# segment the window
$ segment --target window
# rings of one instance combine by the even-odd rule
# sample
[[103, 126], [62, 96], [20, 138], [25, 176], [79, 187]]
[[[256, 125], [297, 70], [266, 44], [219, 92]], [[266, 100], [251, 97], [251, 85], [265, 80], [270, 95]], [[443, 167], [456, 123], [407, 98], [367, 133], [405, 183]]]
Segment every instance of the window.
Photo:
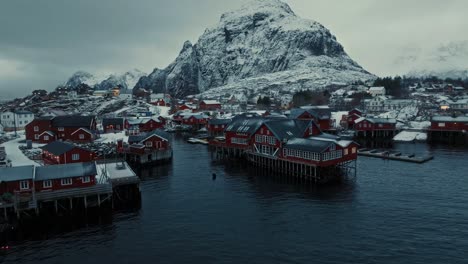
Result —
[[348, 155], [348, 149], [346, 149], [348, 148], [344, 149], [344, 155]]
[[38, 126], [34, 126], [34, 132], [38, 132], [39, 131], [39, 127]]
[[39, 140], [39, 135], [37, 134], [34, 135], [35, 140]]
[[153, 142], [152, 141], [148, 141], [145, 143], [146, 147], [152, 147], [153, 146]]
[[261, 143], [262, 141], [262, 136], [257, 134], [255, 137], [256, 142]]
[[243, 138], [237, 138], [233, 137], [232, 139], [231, 137], [231, 143], [236, 144], [238, 144], [247, 145], [248, 141], [247, 139]]
[[330, 150], [333, 151], [336, 149], [336, 145], [334, 144], [330, 146]]
[[63, 127], [59, 127], [58, 130], [59, 131], [64, 131], [64, 128]]
[[47, 135], [45, 135], [44, 138], [45, 141], [48, 141], [49, 140], [49, 136]]
[[381, 128], [383, 127], [383, 124], [380, 124], [378, 125], [380, 129]]
[[72, 179], [70, 178], [64, 178], [66, 179], [61, 179], [61, 185], [64, 186], [68, 185], [72, 185]]
[[354, 147], [353, 146], [352, 151], [353, 154], [356, 153], [356, 147]]
[[72, 160], [75, 161], [79, 160], [80, 158], [80, 154], [72, 154]]
[[275, 145], [276, 141], [275, 137], [271, 136], [269, 138], [269, 144], [271, 145]]
[[52, 181], [50, 180], [46, 180], [44, 181], [43, 182], [43, 188], [51, 188], [52, 186]]
[[29, 188], [29, 181], [25, 180], [27, 181], [20, 181], [20, 190], [28, 190]]
[[79, 134], [79, 139], [82, 140], [85, 138], [84, 135], [85, 134]]
[[90, 181], [90, 177], [88, 176], [86, 176], [82, 178], [82, 182], [85, 183], [89, 183]]
[[438, 123], [438, 126], [441, 127], [445, 127], [445, 123]]

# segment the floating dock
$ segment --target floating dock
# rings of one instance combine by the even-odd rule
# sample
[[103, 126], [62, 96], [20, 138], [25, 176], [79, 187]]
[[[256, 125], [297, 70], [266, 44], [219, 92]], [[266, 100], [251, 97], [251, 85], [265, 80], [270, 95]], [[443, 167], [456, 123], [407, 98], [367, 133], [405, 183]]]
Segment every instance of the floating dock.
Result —
[[384, 159], [389, 160], [393, 160], [406, 162], [419, 163], [424, 163], [435, 158], [431, 155], [423, 156], [416, 156], [413, 154], [404, 154], [400, 152], [396, 151], [383, 150], [373, 149], [362, 149], [358, 150], [358, 156], [364, 156]]

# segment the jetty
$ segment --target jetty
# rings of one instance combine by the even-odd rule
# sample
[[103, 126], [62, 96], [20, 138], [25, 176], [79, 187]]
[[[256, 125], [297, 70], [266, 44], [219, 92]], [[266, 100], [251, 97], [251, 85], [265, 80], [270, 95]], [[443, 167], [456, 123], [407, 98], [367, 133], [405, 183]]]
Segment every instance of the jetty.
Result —
[[73, 163], [45, 166], [24, 166], [5, 168], [0, 168], [0, 208], [3, 212], [2, 219], [6, 220], [14, 216], [18, 219], [24, 216], [40, 215], [44, 212], [48, 211], [56, 215], [69, 213], [78, 208], [86, 210], [92, 208], [106, 208], [113, 209], [122, 204], [133, 202], [139, 203], [141, 199], [139, 185], [140, 181], [138, 177], [125, 161]]
[[362, 149], [358, 150], [358, 156], [364, 156], [384, 159], [387, 160], [391, 160], [407, 162], [418, 163], [424, 163], [435, 158], [431, 155], [421, 156], [417, 156], [413, 154], [406, 154], [396, 151], [385, 150], [373, 149]]

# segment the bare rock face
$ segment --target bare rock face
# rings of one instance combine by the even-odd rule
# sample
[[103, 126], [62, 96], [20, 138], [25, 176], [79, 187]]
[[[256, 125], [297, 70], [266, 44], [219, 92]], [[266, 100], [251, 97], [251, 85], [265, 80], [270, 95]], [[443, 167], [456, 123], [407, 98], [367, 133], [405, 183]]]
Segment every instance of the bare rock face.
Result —
[[141, 78], [134, 88], [148, 89], [158, 92], [166, 91], [177, 96], [181, 96], [205, 92], [213, 88], [225, 89], [265, 87], [279, 90], [287, 85], [298, 85], [304, 89], [311, 89], [333, 83], [348, 83], [360, 80], [366, 80], [375, 78], [352, 60], [328, 29], [316, 22], [297, 17], [287, 4], [278, 0], [256, 0], [237, 10], [223, 14], [217, 26], [206, 30], [195, 45], [186, 42], [176, 60], [165, 69], [156, 69], [149, 75]]

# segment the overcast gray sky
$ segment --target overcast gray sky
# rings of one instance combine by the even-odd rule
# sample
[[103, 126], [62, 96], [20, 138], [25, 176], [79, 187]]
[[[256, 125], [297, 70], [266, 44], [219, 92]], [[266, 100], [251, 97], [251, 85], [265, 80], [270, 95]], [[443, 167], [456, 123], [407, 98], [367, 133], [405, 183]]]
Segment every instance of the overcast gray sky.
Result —
[[[81, 0], [47, 0], [41, 1], [15, 0], [0, 2], [0, 97], [20, 96], [35, 89], [51, 90], [78, 70], [101, 74], [114, 72], [118, 73], [137, 68], [148, 73], [155, 67], [165, 67], [177, 56], [185, 39], [195, 42], [205, 28], [216, 24], [221, 14], [241, 5], [245, 1], [221, 0]], [[318, 21], [331, 30], [351, 57], [369, 71], [379, 75], [400, 74], [407, 70], [404, 64], [418, 56], [429, 54], [437, 47], [451, 43], [467, 43], [468, 20], [465, 16], [468, 9], [468, 1], [460, 0], [412, 0], [352, 0], [285, 0], [299, 16]]]

